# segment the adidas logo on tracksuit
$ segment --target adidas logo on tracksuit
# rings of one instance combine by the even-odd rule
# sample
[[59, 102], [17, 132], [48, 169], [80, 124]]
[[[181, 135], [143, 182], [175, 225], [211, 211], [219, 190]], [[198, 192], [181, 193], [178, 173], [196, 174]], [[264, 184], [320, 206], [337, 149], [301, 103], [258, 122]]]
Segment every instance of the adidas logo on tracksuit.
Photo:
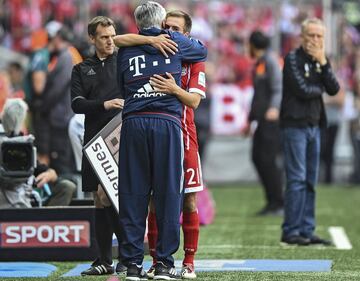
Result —
[[87, 76], [95, 75], [96, 73], [93, 69], [92, 67], [87, 73]]
[[148, 83], [144, 85], [139, 89], [138, 89], [136, 94], [133, 95], [134, 98], [141, 98], [158, 97], [165, 96], [166, 94], [160, 92], [156, 92], [153, 86], [149, 83]]

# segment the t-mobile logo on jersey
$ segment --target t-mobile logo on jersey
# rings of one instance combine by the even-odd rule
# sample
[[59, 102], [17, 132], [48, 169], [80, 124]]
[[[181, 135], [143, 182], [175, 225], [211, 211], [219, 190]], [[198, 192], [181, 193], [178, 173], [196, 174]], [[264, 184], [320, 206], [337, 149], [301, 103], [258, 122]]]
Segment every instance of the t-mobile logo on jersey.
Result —
[[140, 69], [142, 69], [146, 67], [145, 61], [145, 57], [146, 56], [143, 55], [139, 56], [133, 57], [129, 59], [130, 69], [130, 71], [135, 71], [135, 74], [132, 76], [134, 77], [138, 76], [143, 75], [140, 71]]
[[[135, 75], [134, 73], [133, 77], [139, 76], [144, 74], [140, 72], [140, 70], [146, 68], [146, 62], [145, 57], [146, 56], [143, 55], [139, 56], [133, 57], [129, 59], [130, 71], [135, 71]], [[152, 61], [152, 66], [155, 67], [159, 66], [159, 62], [157, 60], [153, 60], [155, 61]], [[170, 64], [171, 62], [172, 61], [168, 58], [165, 59], [165, 64]]]

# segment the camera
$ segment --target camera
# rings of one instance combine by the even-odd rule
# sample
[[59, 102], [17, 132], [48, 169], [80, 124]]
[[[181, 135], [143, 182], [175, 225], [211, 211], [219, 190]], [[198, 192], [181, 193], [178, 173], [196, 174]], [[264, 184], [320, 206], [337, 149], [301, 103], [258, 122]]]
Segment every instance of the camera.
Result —
[[26, 136], [8, 137], [4, 137], [0, 138], [0, 177], [20, 178], [24, 178], [29, 177], [33, 174], [36, 167], [36, 148], [34, 145], [34, 139], [35, 139], [33, 135], [28, 135]]

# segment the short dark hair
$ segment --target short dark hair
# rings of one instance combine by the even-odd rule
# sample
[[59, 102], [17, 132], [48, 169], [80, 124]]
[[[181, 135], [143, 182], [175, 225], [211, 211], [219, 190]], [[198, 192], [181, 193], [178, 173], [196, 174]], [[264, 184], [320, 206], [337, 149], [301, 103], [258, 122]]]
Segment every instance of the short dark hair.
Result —
[[115, 30], [116, 29], [115, 24], [113, 20], [105, 16], [97, 16], [90, 20], [90, 21], [88, 25], [88, 35], [91, 36], [95, 36], [96, 34], [96, 30], [98, 26], [98, 25], [102, 25], [104, 27], [113, 26]]
[[185, 22], [184, 31], [190, 33], [192, 28], [192, 20], [189, 14], [180, 10], [175, 10], [168, 12], [166, 16], [166, 20], [169, 17], [176, 17], [183, 18]]
[[8, 68], [13, 68], [17, 71], [22, 71], [24, 70], [22, 66], [19, 62], [15, 61], [11, 61], [8, 65]]
[[251, 32], [251, 34], [249, 40], [250, 44], [254, 46], [257, 49], [262, 49], [260, 50], [267, 49], [270, 45], [270, 38], [267, 36], [262, 32], [258, 30]]

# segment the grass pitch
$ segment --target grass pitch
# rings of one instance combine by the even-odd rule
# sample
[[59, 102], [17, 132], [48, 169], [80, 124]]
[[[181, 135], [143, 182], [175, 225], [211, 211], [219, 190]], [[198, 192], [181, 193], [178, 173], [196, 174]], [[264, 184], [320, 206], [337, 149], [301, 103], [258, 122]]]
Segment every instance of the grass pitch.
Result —
[[[260, 186], [246, 186], [215, 186], [211, 188], [212, 193], [216, 202], [216, 219], [212, 225], [201, 228], [200, 237], [200, 243], [196, 259], [329, 259], [333, 261], [332, 271], [327, 273], [269, 272], [197, 272], [198, 280], [220, 280], [224, 281], [231, 280], [261, 281], [300, 280], [321, 280], [325, 281], [354, 280], [360, 280], [360, 187], [347, 188], [319, 186], [317, 196], [317, 226], [316, 234], [329, 239], [328, 226], [343, 226], [354, 249], [349, 250], [339, 250], [334, 247], [284, 247], [279, 245], [281, 218], [275, 217], [257, 217], [253, 215], [263, 206], [263, 194]], [[54, 263], [59, 268], [50, 278], [40, 278], [48, 281], [59, 280], [68, 281], [81, 280], [116, 280], [116, 277], [72, 277], [65, 278], [59, 277], [78, 264], [73, 262]], [[40, 280], [35, 278], [6, 278], [2, 280]], [[182, 249], [175, 254], [177, 259], [182, 259]], [[117, 280], [125, 280], [119, 276]]]

